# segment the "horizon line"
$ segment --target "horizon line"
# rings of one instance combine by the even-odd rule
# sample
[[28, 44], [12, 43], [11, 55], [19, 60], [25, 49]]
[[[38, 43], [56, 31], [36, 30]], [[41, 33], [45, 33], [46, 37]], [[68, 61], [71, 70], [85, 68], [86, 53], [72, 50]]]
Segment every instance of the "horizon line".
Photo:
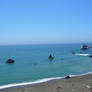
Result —
[[77, 42], [75, 43], [41, 43], [37, 44], [39, 43], [29, 44], [0, 44], [0, 46], [15, 46], [18, 45], [16, 46], [27, 45], [53, 45], [66, 44], [91, 44], [92, 42]]

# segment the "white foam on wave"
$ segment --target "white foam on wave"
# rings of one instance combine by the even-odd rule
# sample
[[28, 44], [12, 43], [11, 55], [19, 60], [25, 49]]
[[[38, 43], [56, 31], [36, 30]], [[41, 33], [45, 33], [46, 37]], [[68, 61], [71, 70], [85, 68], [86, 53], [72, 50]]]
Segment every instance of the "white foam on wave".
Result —
[[68, 75], [71, 77], [83, 76], [84, 75], [92, 74], [92, 72], [88, 72], [86, 73], [74, 75]]
[[[19, 87], [29, 85], [37, 84], [47, 82], [61, 79], [65, 78], [65, 75], [64, 77], [60, 77], [48, 78], [43, 79], [32, 82], [28, 82], [20, 83], [15, 84], [17, 83], [13, 84], [11, 84], [0, 86], [0, 90], [10, 88]], [[84, 75], [92, 74], [92, 72], [87, 72], [89, 73], [85, 73], [76, 75], [68, 75], [71, 77], [83, 76]]]
[[47, 78], [39, 80], [32, 82], [19, 83], [15, 84], [17, 83], [13, 84], [11, 84], [0, 86], [0, 90], [3, 89], [5, 89], [10, 88], [23, 86], [36, 84], [46, 82], [54, 80], [57, 80], [62, 78], [64, 77], [57, 77], [55, 78]]
[[90, 54], [82, 54], [78, 53], [75, 55], [82, 56], [88, 56]]

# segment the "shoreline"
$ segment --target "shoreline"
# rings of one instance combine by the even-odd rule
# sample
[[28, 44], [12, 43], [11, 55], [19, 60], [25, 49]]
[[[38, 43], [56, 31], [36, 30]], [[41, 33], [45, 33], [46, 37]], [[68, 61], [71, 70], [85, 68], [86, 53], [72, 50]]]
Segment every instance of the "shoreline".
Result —
[[49, 82], [61, 79], [63, 79], [63, 77], [59, 77], [53, 78], [55, 77], [51, 78], [47, 78], [38, 80], [32, 82], [28, 82], [18, 83], [9, 84], [0, 86], [0, 90], [11, 88], [21, 87], [24, 86], [29, 86], [38, 84], [42, 83]]
[[[19, 89], [31, 88], [36, 86], [37, 88], [37, 85], [43, 85], [47, 84], [48, 85], [54, 83], [54, 84], [58, 82], [58, 81], [62, 81], [66, 80], [64, 81], [71, 80], [72, 82], [72, 79], [75, 79], [78, 83], [77, 78], [80, 78], [80, 76], [82, 81], [82, 78], [86, 77], [86, 78], [90, 78], [88, 77], [92, 76], [92, 72], [90, 72], [86, 73], [77, 75], [68, 75], [72, 78], [68, 79], [64, 78], [67, 76], [61, 77], [51, 78], [47, 78], [39, 80], [32, 82], [26, 82], [22, 83], [12, 84], [4, 85], [0, 86], [0, 92], [17, 92]], [[12, 91], [14, 90], [16, 89], [17, 91]], [[23, 91], [18, 91], [20, 92], [21, 92]], [[13, 90], [11, 91], [9, 90]], [[91, 79], [92, 81], [92, 78]], [[85, 79], [85, 80], [86, 80], [87, 79]], [[25, 91], [24, 90], [24, 92], [25, 92]], [[32, 92], [33, 92], [33, 91], [32, 90]], [[37, 92], [38, 92], [38, 91], [37, 90]], [[41, 90], [41, 92], [42, 92], [42, 91]], [[65, 91], [64, 90], [64, 92], [65, 92]], [[81, 92], [82, 92], [82, 91], [81, 90]], [[90, 92], [91, 92], [91, 91], [90, 90]]]

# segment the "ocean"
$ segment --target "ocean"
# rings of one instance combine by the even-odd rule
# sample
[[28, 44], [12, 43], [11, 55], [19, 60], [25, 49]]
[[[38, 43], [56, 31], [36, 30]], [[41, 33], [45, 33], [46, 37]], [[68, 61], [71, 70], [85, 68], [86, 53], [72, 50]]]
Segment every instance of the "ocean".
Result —
[[[30, 82], [43, 79], [50, 78], [63, 77], [69, 75], [77, 75], [86, 73], [91, 72], [92, 72], [92, 58], [90, 58], [87, 56], [82, 56], [79, 54], [80, 52], [85, 53], [91, 52], [92, 51], [91, 47], [88, 51], [81, 51], [80, 48], [82, 44], [54, 44], [50, 45], [26, 45], [4, 46], [0, 46], [0, 86], [4, 85], [20, 83]], [[11, 64], [6, 64], [6, 61], [9, 59], [14, 59], [15, 61], [15, 63]], [[48, 58], [51, 53], [54, 58], [54, 60], [53, 61], [49, 61]], [[76, 53], [77, 54], [72, 54], [72, 51], [75, 51]], [[92, 44], [88, 44], [91, 46]]]

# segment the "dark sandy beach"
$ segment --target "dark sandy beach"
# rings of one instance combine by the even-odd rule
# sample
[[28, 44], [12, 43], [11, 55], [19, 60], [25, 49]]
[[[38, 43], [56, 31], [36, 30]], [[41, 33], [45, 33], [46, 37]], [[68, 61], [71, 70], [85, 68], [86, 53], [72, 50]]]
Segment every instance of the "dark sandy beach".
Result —
[[4, 89], [0, 90], [0, 92], [92, 92], [92, 74], [89, 74], [85, 75], [72, 77], [68, 79], [65, 78], [53, 81], [41, 83], [33, 85], [22, 86], [17, 88], [12, 88]]

